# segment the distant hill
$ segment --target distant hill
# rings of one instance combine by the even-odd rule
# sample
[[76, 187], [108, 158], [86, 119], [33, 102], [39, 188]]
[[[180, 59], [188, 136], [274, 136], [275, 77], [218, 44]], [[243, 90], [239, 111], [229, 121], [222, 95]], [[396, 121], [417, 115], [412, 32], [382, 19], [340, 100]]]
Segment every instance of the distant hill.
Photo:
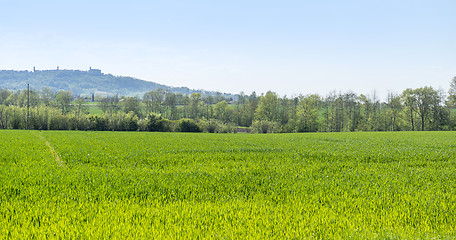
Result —
[[[91, 69], [87, 71], [75, 70], [60, 70], [40, 70], [28, 71], [0, 70], [0, 89], [19, 90], [27, 88], [28, 83], [32, 89], [41, 89], [48, 87], [55, 91], [64, 90], [72, 91], [76, 95], [107, 94], [116, 94], [128, 96], [138, 96], [142, 97], [145, 92], [161, 88], [175, 93], [190, 94], [195, 92], [204, 95], [215, 95], [218, 93], [213, 91], [197, 90], [190, 89], [186, 87], [172, 87], [131, 77], [117, 76], [102, 73], [100, 69]], [[223, 93], [222, 95], [229, 98], [235, 95]]]

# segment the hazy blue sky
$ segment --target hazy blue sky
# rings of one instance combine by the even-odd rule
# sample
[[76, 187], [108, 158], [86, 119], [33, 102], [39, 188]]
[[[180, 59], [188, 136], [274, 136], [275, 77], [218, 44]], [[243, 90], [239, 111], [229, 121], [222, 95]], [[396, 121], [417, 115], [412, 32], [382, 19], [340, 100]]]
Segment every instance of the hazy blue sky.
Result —
[[388, 90], [399, 92], [409, 87], [431, 86], [447, 90], [451, 80], [456, 74], [456, 0], [378, 0], [250, 1], [246, 0], [216, 1], [112, 1], [48, 1], [0, 0], [0, 69], [31, 70], [34, 66], [40, 69], [77, 69], [100, 68], [103, 72], [118, 75], [131, 76], [168, 85], [237, 93], [264, 92], [271, 90], [283, 95], [317, 93], [325, 95], [332, 90], [343, 91], [352, 90], [358, 93], [370, 93], [374, 90], [383, 97]]

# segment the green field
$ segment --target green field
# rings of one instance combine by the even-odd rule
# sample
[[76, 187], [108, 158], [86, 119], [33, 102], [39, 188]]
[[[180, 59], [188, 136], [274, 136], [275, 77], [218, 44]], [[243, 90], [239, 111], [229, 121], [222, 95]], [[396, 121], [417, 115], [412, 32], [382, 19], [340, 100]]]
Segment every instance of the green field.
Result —
[[99, 115], [103, 114], [103, 113], [102, 109], [97, 105], [100, 103], [94, 102], [87, 102], [83, 104], [87, 107], [87, 112], [90, 114], [99, 114]]
[[324, 239], [356, 238], [405, 239], [456, 238], [456, 132], [330, 133], [298, 134], [201, 134], [126, 132], [78, 132], [0, 131], [0, 235], [4, 238], [77, 238], [88, 239], [111, 238], [124, 239], [151, 238], [267, 239], [271, 238]]

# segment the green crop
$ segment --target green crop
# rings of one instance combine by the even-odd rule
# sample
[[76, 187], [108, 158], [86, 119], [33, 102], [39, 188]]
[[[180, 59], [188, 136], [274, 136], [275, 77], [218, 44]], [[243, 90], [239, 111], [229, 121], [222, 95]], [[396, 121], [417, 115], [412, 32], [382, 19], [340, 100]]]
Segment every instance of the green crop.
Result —
[[215, 134], [116, 132], [0, 131], [0, 236], [13, 239], [22, 238], [152, 238], [266, 239], [271, 238], [297, 239], [393, 238], [404, 239], [456, 238], [456, 133], [450, 132], [334, 133], [284, 134]]

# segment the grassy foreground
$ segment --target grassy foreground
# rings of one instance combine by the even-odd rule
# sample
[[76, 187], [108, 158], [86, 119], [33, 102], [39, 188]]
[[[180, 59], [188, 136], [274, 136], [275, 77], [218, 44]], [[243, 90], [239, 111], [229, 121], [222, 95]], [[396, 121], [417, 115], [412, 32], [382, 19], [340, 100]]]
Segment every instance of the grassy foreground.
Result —
[[351, 238], [456, 238], [456, 132], [336, 133], [251, 135], [247, 134], [203, 134], [124, 132], [68, 132], [0, 131], [0, 236], [12, 238], [193, 238], [238, 239], [295, 238], [330, 239]]

